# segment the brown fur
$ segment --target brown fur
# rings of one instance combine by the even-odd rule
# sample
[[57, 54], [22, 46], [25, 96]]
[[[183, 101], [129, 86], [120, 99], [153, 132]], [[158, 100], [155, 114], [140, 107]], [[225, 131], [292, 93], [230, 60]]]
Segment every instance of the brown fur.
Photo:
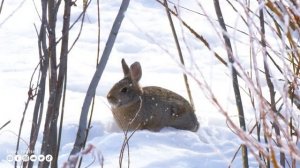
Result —
[[137, 62], [133, 63], [129, 69], [124, 59], [122, 59], [122, 65], [124, 74], [124, 78], [114, 85], [108, 94], [107, 98], [113, 108], [111, 108], [114, 117], [120, 127], [124, 130], [147, 129], [154, 131], [158, 131], [164, 127], [172, 127], [185, 130], [197, 131], [199, 124], [193, 109], [187, 100], [186, 100], [181, 96], [169, 90], [160, 87], [152, 86], [141, 88], [138, 83], [142, 75], [141, 65]]

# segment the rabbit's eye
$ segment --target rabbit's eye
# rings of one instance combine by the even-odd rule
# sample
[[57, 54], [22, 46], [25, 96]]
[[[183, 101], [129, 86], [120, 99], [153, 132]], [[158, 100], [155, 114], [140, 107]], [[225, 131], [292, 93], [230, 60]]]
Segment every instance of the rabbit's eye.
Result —
[[122, 93], [126, 93], [128, 90], [128, 88], [126, 87], [122, 88], [121, 91]]

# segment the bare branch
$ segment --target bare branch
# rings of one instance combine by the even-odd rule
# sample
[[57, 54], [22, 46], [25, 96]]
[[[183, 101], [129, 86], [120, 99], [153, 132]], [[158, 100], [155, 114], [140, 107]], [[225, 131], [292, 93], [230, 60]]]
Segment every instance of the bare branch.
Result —
[[[83, 104], [79, 123], [79, 127], [73, 149], [72, 150], [70, 154], [71, 155], [73, 155], [79, 152], [82, 148], [86, 137], [87, 121], [87, 117], [89, 109], [92, 99], [93, 95], [95, 94], [96, 88], [104, 70], [106, 63], [108, 59], [116, 38], [120, 27], [123, 20], [125, 16], [125, 13], [128, 7], [130, 0], [123, 0], [120, 7], [119, 11], [114, 22], [104, 50], [100, 61], [98, 65], [96, 71], [94, 75], [87, 91], [85, 99]], [[76, 162], [73, 160], [71, 165], [76, 165], [77, 159]]]
[[[226, 46], [225, 46], [230, 64], [229, 67], [231, 71], [232, 75], [232, 80], [234, 91], [237, 109], [238, 110], [240, 126], [244, 131], [246, 131], [246, 127], [244, 113], [242, 101], [239, 88], [238, 79], [238, 74], [235, 68], [232, 64], [234, 64], [234, 59], [232, 51], [231, 43], [229, 38], [226, 32], [227, 32], [226, 26], [225, 23], [218, 0], [214, 0], [214, 3], [215, 9], [218, 19], [220, 25], [223, 30], [222, 31], [223, 36], [225, 43]], [[242, 145], [243, 165], [244, 168], [248, 168], [249, 167], [248, 160], [247, 147], [244, 145]]]
[[9, 121], [8, 121], [4, 124], [2, 124], [4, 125], [0, 127], [0, 130], [7, 126], [11, 121], [10, 119]]
[[1, 14], [4, 3], [4, 0], [2, 0], [0, 6], [0, 14]]
[[[178, 55], [180, 59], [182, 65], [185, 66], [185, 65], [184, 61], [183, 56], [179, 42], [175, 28], [169, 9], [167, 0], [164, 0], [164, 4], [168, 18], [172, 32], [174, 38], [178, 53]], [[191, 92], [189, 85], [188, 79], [186, 74], [184, 73], [183, 72], [183, 76], [185, 84], [189, 98], [190, 102], [192, 107], [194, 108], [194, 104]]]

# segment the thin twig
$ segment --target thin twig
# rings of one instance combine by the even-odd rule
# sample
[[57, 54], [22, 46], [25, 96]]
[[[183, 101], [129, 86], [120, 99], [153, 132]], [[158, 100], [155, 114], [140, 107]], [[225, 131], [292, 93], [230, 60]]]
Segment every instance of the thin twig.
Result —
[[[40, 64], [39, 79], [39, 83], [38, 84], [39, 88], [38, 90], [34, 108], [32, 122], [30, 137], [29, 149], [27, 153], [29, 157], [34, 154], [35, 146], [40, 128], [41, 123], [43, 116], [44, 102], [46, 86], [46, 82], [47, 72], [49, 65], [49, 57], [47, 44], [46, 40], [47, 34], [46, 32], [47, 28], [47, 4], [45, 0], [43, 0], [42, 2], [41, 0], [42, 8], [42, 18], [41, 23], [40, 30], [38, 34], [39, 64]], [[33, 167], [33, 163], [34, 162], [31, 161], [27, 162], [23, 162], [23, 167], [33, 168], [31, 167]]]
[[[35, 88], [33, 88], [33, 83], [32, 85], [33, 79], [37, 70], [39, 66], [39, 63], [35, 68], [33, 74], [32, 72], [31, 78], [29, 84], [27, 101], [25, 102], [25, 106], [21, 120], [18, 134], [18, 138], [16, 148], [15, 154], [17, 155], [18, 153], [20, 140], [22, 132], [23, 125], [25, 117], [30, 101], [34, 99], [33, 98], [37, 95], [36, 91], [37, 93], [37, 87]], [[14, 164], [15, 168], [17, 167], [17, 162], [16, 160]]]
[[[263, 9], [260, 9], [259, 14], [261, 30], [260, 34], [261, 36], [262, 52], [263, 56], [264, 68], [265, 72], [265, 76], [269, 90], [270, 97], [271, 109], [274, 113], [277, 113], [275, 98], [275, 93], [274, 86], [271, 80], [270, 70], [269, 67], [267, 58], [266, 39], [265, 35], [264, 18], [264, 13]], [[280, 132], [278, 123], [276, 121], [272, 123], [275, 130], [276, 136], [278, 138], [280, 138]], [[285, 167], [285, 154], [282, 152], [280, 152], [280, 163], [282, 167]], [[278, 147], [281, 147], [282, 145], [279, 139], [277, 141]], [[262, 3], [262, 1], [260, 0], [259, 3]]]
[[[173, 6], [178, 6], [180, 8], [193, 13], [200, 15], [204, 17], [208, 17], [207, 15], [196, 11], [188, 8], [182, 5], [180, 5], [170, 1], [171, 0], [167, 0], [169, 3], [175, 5]], [[230, 25], [226, 24], [227, 27], [232, 29], [240, 33], [248, 36], [248, 35], [245, 31], [238, 29], [237, 28]], [[158, 2], [163, 5], [162, 1], [165, 1], [163, 0], [155, 0]], [[215, 21], [217, 21], [217, 19], [212, 19]], [[170, 7], [169, 10], [171, 11]]]
[[[26, 1], [27, 0], [22, 0], [18, 6], [0, 23], [0, 27], [2, 27], [2, 25], [4, 25], [17, 11], [23, 6]], [[1, 6], [0, 10], [1, 8], [0, 13], [2, 11], [3, 3], [4, 5], [4, 0], [2, 0], [1, 4], [0, 8]]]
[[100, 22], [100, 4], [99, 0], [97, 0], [97, 35], [98, 33], [97, 40], [97, 57], [96, 61], [98, 66], [100, 55], [100, 43], [101, 37], [100, 39], [101, 35]]
[[232, 164], [236, 157], [242, 146], [241, 144], [234, 154], [232, 159], [231, 160], [229, 165], [228, 168], [231, 168]]
[[[100, 50], [100, 4], [99, 0], [97, 0], [97, 11], [98, 31], [97, 42], [98, 40], [97, 47], [98, 45], [97, 49], [96, 64], [96, 69], [99, 62]], [[95, 95], [94, 93], [92, 100], [92, 102], [90, 114], [87, 128], [89, 128], [86, 131], [86, 139], [85, 137], [83, 148], [85, 148], [85, 144], [86, 144], [89, 133], [91, 127], [92, 121], [94, 110], [95, 103], [96, 99], [95, 100]], [[81, 156], [78, 164], [78, 167], [80, 167], [82, 163], [82, 158]], [[84, 5], [84, 9], [85, 11], [91, 1], [88, 1], [90, 2]], [[82, 21], [83, 22], [84, 18]]]
[[4, 0], [2, 0], [0, 6], [0, 14], [1, 14], [4, 3]]
[[[139, 96], [140, 102], [139, 107], [135, 115], [128, 124], [126, 130], [124, 131], [123, 129], [124, 134], [124, 138], [123, 142], [119, 156], [119, 164], [120, 168], [122, 168], [122, 165], [124, 153], [126, 147], [127, 147], [128, 161], [128, 168], [129, 168], [130, 162], [130, 158], [129, 141], [130, 139], [134, 134], [137, 130], [139, 130], [143, 123], [138, 123], [138, 125], [134, 128], [132, 133], [131, 133], [129, 137], [128, 136], [129, 129], [132, 129], [132, 124], [135, 122], [139, 115], [140, 114], [143, 102], [142, 98], [143, 97]], [[117, 118], [118, 120], [120, 119], [118, 118]]]
[[[123, 0], [121, 4], [120, 8], [115, 20], [109, 36], [104, 50], [100, 61], [98, 65], [88, 89], [86, 95], [82, 108], [79, 124], [79, 127], [77, 132], [77, 136], [75, 141], [74, 146], [70, 154], [70, 156], [75, 154], [79, 152], [82, 148], [86, 135], [87, 123], [87, 117], [92, 99], [93, 95], [95, 94], [96, 88], [104, 70], [105, 66], [107, 62], [113, 46], [122, 22], [125, 16], [124, 14], [128, 7], [130, 0]], [[73, 160], [71, 165], [76, 165], [77, 160], [75, 161]]]
[[[179, 18], [179, 19], [184, 27], [185, 27], [198, 39], [211, 51], [212, 51], [214, 55], [220, 62], [226, 66], [228, 66], [227, 63], [217, 52], [213, 51], [209, 43], [208, 42], [203, 36], [199, 34], [181, 18], [179, 17], [177, 13], [168, 8], [169, 12], [178, 18]], [[155, 0], [159, 3], [165, 7], [164, 3], [159, 0]]]
[[89, 5], [91, 2], [91, 0], [85, 5], [84, 6], [82, 14], [82, 18], [79, 31], [75, 39], [71, 45], [69, 51], [67, 52], [70, 52], [73, 48], [79, 39], [81, 35], [81, 31], [82, 33], [85, 18], [87, 9]]
[[[233, 56], [231, 44], [230, 40], [228, 36], [226, 27], [224, 19], [222, 13], [219, 3], [219, 0], [214, 0], [214, 5], [215, 9], [218, 19], [220, 25], [222, 29], [222, 32], [225, 43], [226, 51], [227, 51], [228, 59], [231, 64], [229, 67], [231, 71], [232, 75], [232, 81], [234, 92], [236, 103], [237, 108], [239, 116], [240, 128], [241, 126], [242, 130], [246, 131], [246, 127], [244, 113], [242, 101], [240, 93], [237, 75], [238, 74], [237, 71], [233, 65], [235, 61]], [[244, 168], [248, 168], [249, 167], [248, 160], [248, 156], [247, 147], [244, 145], [242, 145], [242, 149], [243, 165]]]
[[119, 167], [122, 168], [122, 163], [124, 155], [125, 149], [127, 146], [128, 154], [127, 152], [128, 156], [128, 168], [129, 168], [130, 164], [130, 157], [129, 153], [130, 155], [129, 146], [129, 141], [135, 133], [138, 129], [139, 131], [140, 123], [131, 133], [128, 138], [128, 136], [129, 131], [128, 128], [125, 132], [124, 130], [124, 138], [122, 146], [120, 151], [119, 160]]
[[7, 121], [4, 125], [0, 127], [0, 131], [1, 130], [8, 125], [11, 121], [10, 119], [9, 121]]
[[[175, 42], [178, 53], [178, 55], [180, 59], [182, 65], [185, 66], [185, 65], [182, 52], [181, 49], [178, 38], [173, 21], [169, 10], [167, 9], [169, 9], [167, 0], [164, 0], [164, 4], [168, 18], [172, 32]], [[184, 72], [183, 75], [183, 76], [185, 84], [189, 98], [191, 106], [194, 108], [194, 104], [192, 96], [191, 91], [188, 80], [187, 76]]]

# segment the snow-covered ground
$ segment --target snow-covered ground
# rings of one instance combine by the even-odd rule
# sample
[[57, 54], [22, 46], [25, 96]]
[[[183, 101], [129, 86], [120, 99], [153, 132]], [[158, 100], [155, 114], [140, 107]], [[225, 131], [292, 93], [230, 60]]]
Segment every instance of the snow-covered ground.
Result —
[[[121, 59], [125, 58], [128, 64], [139, 61], [143, 69], [143, 76], [140, 83], [144, 86], [153, 85], [167, 88], [187, 97], [181, 71], [177, 63], [177, 52], [164, 8], [153, 0], [132, 0], [104, 73], [97, 89], [95, 110], [91, 132], [89, 136], [88, 143], [96, 146], [96, 151], [101, 152], [104, 158], [104, 167], [118, 167], [120, 150], [124, 139], [124, 135], [117, 126], [110, 111], [106, 96], [113, 84], [122, 78]], [[206, 167], [215, 168], [228, 167], [234, 155], [240, 144], [239, 138], [229, 130], [222, 115], [208, 102], [196, 83], [190, 79], [196, 108], [196, 114], [200, 123], [200, 128], [197, 133], [167, 128], [155, 133], [145, 130], [136, 132], [130, 141], [130, 166], [136, 168], [191, 168]], [[34, 6], [33, 1], [27, 0], [21, 2], [17, 0], [5, 1], [0, 18], [0, 99], [1, 111], [0, 126], [11, 119], [11, 123], [0, 132], [0, 167], [13, 167], [13, 162], [7, 161], [7, 156], [15, 153], [17, 135], [27, 95], [31, 75], [38, 62], [38, 56], [37, 37], [35, 27], [39, 28], [40, 24], [38, 16]], [[67, 97], [62, 142], [59, 157], [59, 165], [66, 161], [74, 142], [77, 130], [77, 126], [84, 97], [90, 81], [95, 70], [97, 45], [97, 9], [95, 0], [90, 5], [80, 39], [69, 55]], [[220, 101], [228, 111], [232, 111], [232, 116], [236, 119], [236, 111], [233, 98], [231, 81], [225, 67], [216, 61], [210, 52], [190, 34], [185, 33], [179, 37], [186, 40], [186, 44], [182, 43], [182, 47], [186, 58], [187, 69], [191, 67], [192, 63], [197, 62], [209, 84]], [[192, 26], [209, 40], [215, 49], [222, 52], [222, 44], [216, 35], [214, 30], [203, 16], [181, 9], [181, 15]], [[100, 0], [101, 14], [101, 52], [104, 46], [112, 24], [120, 5], [121, 0]], [[25, 152], [28, 144], [34, 102], [32, 101], [27, 112], [24, 123], [20, 152]], [[201, 8], [192, 0], [181, 4], [196, 11]], [[80, 1], [77, 7], [72, 7], [73, 22], [82, 10]], [[231, 167], [242, 167], [241, 156], [239, 153]], [[58, 17], [57, 31], [58, 37], [61, 29], [62, 14], [61, 10]], [[75, 38], [79, 30], [78, 24], [71, 32], [71, 42]], [[92, 163], [93, 157], [89, 155], [84, 158], [83, 166]], [[209, 14], [213, 15], [213, 7], [212, 2], [207, 2], [206, 7], [211, 9]], [[257, 167], [256, 163], [250, 155], [250, 167]], [[174, 20], [179, 32], [185, 32], [175, 19]], [[226, 17], [233, 19], [228, 22], [236, 25], [235, 17]], [[42, 144], [40, 135], [36, 149]], [[99, 163], [95, 161], [91, 167], [99, 167]], [[39, 2], [35, 2], [39, 11], [40, 9]], [[123, 165], [127, 165], [126, 156]]]

